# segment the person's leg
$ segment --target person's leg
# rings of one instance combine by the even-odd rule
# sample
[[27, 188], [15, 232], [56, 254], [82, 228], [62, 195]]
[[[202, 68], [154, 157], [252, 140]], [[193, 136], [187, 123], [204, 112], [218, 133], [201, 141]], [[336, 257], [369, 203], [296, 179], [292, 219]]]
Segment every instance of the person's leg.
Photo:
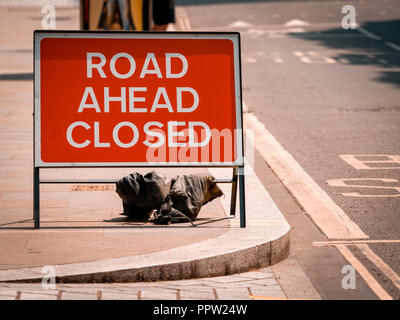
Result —
[[118, 0], [119, 9], [120, 11], [120, 15], [122, 23], [122, 28], [127, 31], [128, 31], [135, 28], [132, 28], [131, 24], [130, 15], [129, 17], [130, 11], [129, 4], [129, 0]]
[[106, 9], [107, 13], [106, 16], [106, 20], [104, 29], [106, 30], [110, 30], [111, 25], [113, 21], [114, 15], [115, 14], [116, 0], [108, 0], [106, 5]]

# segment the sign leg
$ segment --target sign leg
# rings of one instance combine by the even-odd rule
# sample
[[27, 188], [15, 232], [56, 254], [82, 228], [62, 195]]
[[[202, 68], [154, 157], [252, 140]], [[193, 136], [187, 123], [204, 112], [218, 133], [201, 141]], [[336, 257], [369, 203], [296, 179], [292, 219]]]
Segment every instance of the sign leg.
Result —
[[245, 202], [245, 191], [244, 168], [242, 167], [241, 166], [238, 177], [239, 183], [239, 189], [240, 209], [240, 226], [241, 228], [245, 228], [246, 226], [246, 221]]
[[40, 227], [40, 193], [39, 172], [39, 168], [35, 167], [34, 168], [34, 181], [33, 192], [34, 190], [33, 199], [33, 213], [34, 225], [34, 229], [39, 229]]
[[236, 210], [237, 189], [237, 168], [233, 168], [232, 186], [231, 189], [231, 197], [230, 214], [231, 216], [235, 216]]

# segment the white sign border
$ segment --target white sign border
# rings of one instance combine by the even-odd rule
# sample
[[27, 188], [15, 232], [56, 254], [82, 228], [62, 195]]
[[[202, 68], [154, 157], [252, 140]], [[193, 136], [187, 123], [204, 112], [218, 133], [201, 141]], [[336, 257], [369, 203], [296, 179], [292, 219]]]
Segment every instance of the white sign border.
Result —
[[[39, 168], [54, 167], [52, 168], [81, 167], [187, 167], [244, 167], [243, 137], [242, 100], [241, 66], [240, 45], [240, 34], [236, 32], [117, 32], [113, 31], [109, 32], [97, 31], [34, 31], [34, 147], [34, 166]], [[46, 38], [100, 38], [109, 39], [113, 38], [124, 39], [227, 39], [233, 42], [234, 50], [235, 103], [236, 111], [236, 133], [237, 159], [233, 162], [44, 162], [41, 158], [41, 125], [40, 121], [41, 117], [40, 95], [41, 91], [40, 74], [40, 42]]]

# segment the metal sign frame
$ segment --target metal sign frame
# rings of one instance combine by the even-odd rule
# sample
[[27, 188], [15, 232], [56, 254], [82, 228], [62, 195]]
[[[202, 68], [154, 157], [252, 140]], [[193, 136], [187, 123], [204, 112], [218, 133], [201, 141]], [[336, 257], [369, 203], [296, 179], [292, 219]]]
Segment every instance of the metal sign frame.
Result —
[[[77, 183], [94, 184], [111, 184], [117, 181], [108, 179], [80, 180], [56, 179], [57, 180], [40, 179], [40, 169], [49, 168], [70, 168], [93, 167], [99, 168], [126, 167], [233, 167], [232, 179], [215, 179], [216, 183], [232, 183], [230, 215], [235, 217], [237, 192], [238, 183], [239, 185], [240, 215], [240, 227], [244, 228], [246, 226], [245, 217], [245, 198], [243, 136], [242, 91], [241, 62], [240, 49], [240, 34], [236, 32], [153, 32], [99, 31], [60, 31], [34, 31], [34, 101], [33, 124], [34, 130], [33, 153], [33, 165], [34, 177], [33, 182], [34, 186], [33, 209], [34, 229], [40, 229], [40, 184], [73, 184]], [[234, 66], [235, 88], [236, 124], [236, 160], [233, 162], [212, 163], [208, 162], [202, 163], [184, 163], [180, 162], [174, 163], [170, 162], [162, 163], [109, 162], [103, 163], [46, 163], [41, 160], [40, 153], [41, 148], [40, 123], [41, 112], [40, 105], [41, 101], [40, 48], [40, 41], [45, 38], [117, 38], [128, 39], [222, 39], [231, 39], [234, 45]]]

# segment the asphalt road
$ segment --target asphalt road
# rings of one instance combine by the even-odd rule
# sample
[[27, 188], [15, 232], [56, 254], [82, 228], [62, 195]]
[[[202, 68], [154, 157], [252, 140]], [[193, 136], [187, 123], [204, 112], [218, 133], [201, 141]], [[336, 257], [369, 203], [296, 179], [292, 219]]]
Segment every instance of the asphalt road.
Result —
[[[211, 1], [183, 0], [176, 3], [184, 6], [193, 30], [240, 31], [242, 36], [243, 90], [244, 99], [250, 109], [282, 145], [318, 184], [372, 240], [400, 240], [400, 138], [400, 47], [400, 1], [392, 0], [333, 1], [328, 0], [320, 1]], [[372, 251], [392, 268], [395, 273], [400, 274], [400, 244], [370, 244]], [[353, 252], [391, 296], [398, 300], [400, 293], [398, 289], [356, 249], [352, 247]], [[363, 31], [342, 29], [341, 21], [344, 16], [341, 12], [343, 5], [353, 5], [356, 10], [356, 21]], [[323, 283], [319, 283], [318, 287], [324, 297], [339, 299]], [[371, 293], [364, 290], [359, 293], [359, 298], [371, 298]], [[367, 160], [374, 161], [386, 160], [387, 163], [363, 163]], [[323, 282], [325, 277], [314, 277], [314, 282]], [[311, 277], [313, 270], [305, 270]]]

